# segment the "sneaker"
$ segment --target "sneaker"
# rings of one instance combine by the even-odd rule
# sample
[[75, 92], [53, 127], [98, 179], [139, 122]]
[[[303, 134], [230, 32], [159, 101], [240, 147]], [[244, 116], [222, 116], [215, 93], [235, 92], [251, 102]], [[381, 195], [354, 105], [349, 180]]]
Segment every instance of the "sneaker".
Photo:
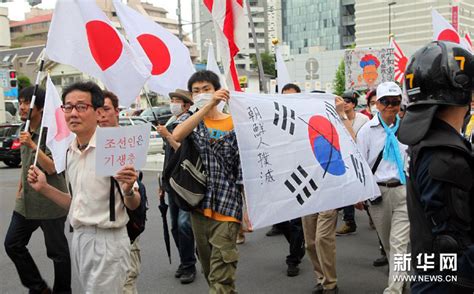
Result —
[[283, 232], [276, 227], [277, 226], [272, 226], [272, 227], [266, 234], [266, 236], [272, 236], [281, 235], [282, 233]]
[[287, 270], [287, 276], [291, 277], [298, 276], [299, 274], [300, 269], [299, 269], [298, 265], [294, 264], [289, 264]]
[[184, 272], [182, 268], [180, 266], [175, 273], [175, 278], [180, 278], [183, 274]]
[[238, 244], [242, 244], [245, 243], [245, 236], [243, 232], [239, 232], [238, 236], [237, 237], [236, 243]]
[[325, 289], [321, 292], [324, 294], [337, 294], [338, 292], [338, 287], [336, 286], [335, 288], [331, 289]]
[[381, 256], [381, 257], [377, 259], [373, 262], [373, 266], [378, 267], [386, 265], [388, 265], [388, 260], [386, 256]]
[[182, 273], [182, 274], [179, 279], [180, 279], [181, 284], [187, 284], [191, 283], [195, 280], [196, 274], [195, 270], [190, 272], [186, 272]]
[[355, 233], [356, 231], [357, 225], [356, 227], [355, 223], [344, 223], [344, 225], [336, 231], [336, 234], [337, 236], [348, 235]]
[[313, 288], [312, 293], [313, 294], [322, 294], [324, 289], [323, 288], [322, 284], [319, 283]]

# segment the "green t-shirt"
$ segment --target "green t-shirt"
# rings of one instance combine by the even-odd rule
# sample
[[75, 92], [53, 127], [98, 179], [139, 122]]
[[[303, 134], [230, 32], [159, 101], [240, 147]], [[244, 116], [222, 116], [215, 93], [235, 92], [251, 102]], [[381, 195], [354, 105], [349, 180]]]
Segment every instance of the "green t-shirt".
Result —
[[[22, 170], [21, 175], [22, 191], [20, 195], [21, 197], [16, 199], [15, 211], [21, 214], [27, 219], [53, 219], [65, 216], [68, 212], [32, 188], [27, 181], [28, 169], [34, 162], [36, 150], [30, 148], [22, 145], [21, 148], [21, 154]], [[46, 173], [47, 182], [54, 187], [64, 192], [68, 191], [65, 179], [64, 172], [60, 174], [47, 175]], [[41, 148], [48, 157], [52, 158], [50, 150], [46, 148], [45, 141], [47, 129], [43, 130], [43, 138]], [[39, 129], [32, 133], [32, 140], [38, 145], [39, 133]], [[38, 167], [41, 168], [38, 163]]]

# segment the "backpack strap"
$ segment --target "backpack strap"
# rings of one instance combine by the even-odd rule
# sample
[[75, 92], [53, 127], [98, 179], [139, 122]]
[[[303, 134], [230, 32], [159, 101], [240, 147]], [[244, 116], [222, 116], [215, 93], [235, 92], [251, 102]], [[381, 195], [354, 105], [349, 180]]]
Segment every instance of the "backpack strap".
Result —
[[375, 173], [378, 167], [381, 162], [383, 155], [383, 153], [384, 149], [382, 149], [378, 155], [375, 163], [371, 170], [372, 170], [372, 172], [375, 176]]
[[115, 178], [111, 176], [110, 179], [110, 184], [109, 203], [109, 217], [110, 221], [115, 221], [115, 188], [116, 186], [119, 193], [122, 200], [123, 200], [123, 195], [119, 184]]

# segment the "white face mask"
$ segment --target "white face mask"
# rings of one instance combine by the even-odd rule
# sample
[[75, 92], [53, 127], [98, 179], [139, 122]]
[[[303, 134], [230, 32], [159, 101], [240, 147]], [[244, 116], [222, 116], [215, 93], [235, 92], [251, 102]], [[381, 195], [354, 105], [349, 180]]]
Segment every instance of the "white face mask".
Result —
[[176, 116], [180, 115], [183, 111], [182, 106], [180, 103], [170, 103], [170, 110], [173, 115]]
[[197, 95], [193, 97], [194, 106], [199, 109], [203, 108], [212, 98], [213, 94], [211, 93], [202, 93]]
[[373, 105], [370, 107], [370, 111], [372, 115], [376, 115], [379, 111], [376, 106], [377, 105]]

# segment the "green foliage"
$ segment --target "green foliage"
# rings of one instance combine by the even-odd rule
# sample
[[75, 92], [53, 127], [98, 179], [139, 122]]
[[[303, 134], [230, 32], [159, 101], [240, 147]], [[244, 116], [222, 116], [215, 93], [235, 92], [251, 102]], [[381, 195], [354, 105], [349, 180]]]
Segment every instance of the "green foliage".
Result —
[[336, 72], [335, 77], [333, 83], [334, 94], [339, 95], [339, 96], [343, 94], [345, 90], [345, 66], [344, 59], [342, 59], [340, 63]]
[[28, 77], [23, 75], [19, 75], [17, 79], [18, 81], [18, 90], [20, 91], [24, 88], [31, 86], [31, 82], [29, 78]]
[[[268, 52], [264, 52], [260, 54], [262, 61], [262, 65], [264, 73], [273, 77], [276, 77], [275, 62], [275, 60], [274, 55]], [[251, 54], [250, 56], [252, 63], [253, 67], [258, 68], [258, 66], [257, 59], [255, 54]]]

